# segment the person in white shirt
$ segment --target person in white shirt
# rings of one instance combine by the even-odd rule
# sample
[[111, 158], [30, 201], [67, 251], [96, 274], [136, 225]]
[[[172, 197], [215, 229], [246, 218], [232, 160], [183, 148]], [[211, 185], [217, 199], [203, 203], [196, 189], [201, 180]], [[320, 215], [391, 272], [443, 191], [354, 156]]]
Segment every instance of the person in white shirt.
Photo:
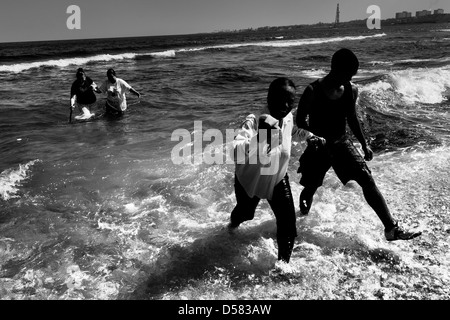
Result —
[[135, 90], [124, 80], [120, 78], [116, 77], [116, 73], [114, 69], [107, 69], [107, 79], [99, 88], [101, 92], [107, 95], [106, 108], [105, 113], [108, 115], [115, 115], [120, 116], [124, 113], [127, 108], [126, 93], [131, 92], [139, 98], [140, 94]]
[[269, 87], [267, 99], [267, 104], [257, 122], [255, 114], [248, 115], [234, 141], [235, 171], [235, 192], [237, 204], [231, 214], [228, 228], [231, 232], [243, 222], [253, 219], [256, 208], [261, 199], [267, 199], [276, 217], [277, 229], [278, 259], [288, 263], [293, 249], [294, 241], [297, 236], [295, 209], [287, 172], [291, 150], [292, 136], [302, 141], [314, 135], [306, 131], [295, 127], [291, 111], [294, 106], [296, 85], [290, 79], [282, 77], [274, 80]]

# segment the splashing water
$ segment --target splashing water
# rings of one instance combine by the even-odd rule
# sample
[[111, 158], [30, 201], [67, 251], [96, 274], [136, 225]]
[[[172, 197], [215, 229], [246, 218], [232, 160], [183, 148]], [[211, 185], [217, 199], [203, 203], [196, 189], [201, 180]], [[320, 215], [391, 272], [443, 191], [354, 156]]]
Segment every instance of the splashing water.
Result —
[[24, 164], [20, 164], [18, 169], [8, 169], [4, 171], [0, 174], [0, 195], [3, 200], [8, 200], [12, 198], [18, 197], [17, 193], [22, 182], [28, 178], [30, 173], [30, 167], [41, 160], [37, 159]]

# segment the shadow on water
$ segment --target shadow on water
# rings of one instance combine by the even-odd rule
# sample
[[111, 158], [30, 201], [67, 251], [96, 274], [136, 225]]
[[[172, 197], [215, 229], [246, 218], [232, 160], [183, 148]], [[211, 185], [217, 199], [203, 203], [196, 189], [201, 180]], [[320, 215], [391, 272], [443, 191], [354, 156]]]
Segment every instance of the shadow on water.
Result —
[[[153, 267], [146, 271], [151, 275], [145, 282], [140, 284], [131, 294], [125, 292], [117, 298], [122, 299], [161, 299], [164, 294], [175, 290], [177, 291], [201, 281], [210, 274], [214, 274], [218, 270], [225, 270], [231, 281], [231, 286], [239, 286], [240, 281], [246, 279], [249, 274], [261, 274], [266, 273], [275, 265], [276, 257], [267, 252], [260, 259], [270, 260], [266, 264], [259, 261], [244, 261], [247, 254], [247, 248], [257, 243], [261, 236], [261, 228], [273, 227], [274, 221], [268, 221], [263, 226], [259, 225], [251, 228], [245, 228], [245, 232], [239, 231], [231, 235], [225, 227], [216, 228], [207, 236], [196, 240], [191, 244], [185, 246], [178, 244], [172, 245], [163, 250]], [[274, 239], [274, 233], [270, 236]]]
[[[253, 226], [242, 225], [235, 233], [230, 234], [226, 228], [220, 227], [210, 230], [209, 234], [187, 245], [175, 244], [161, 250], [157, 259], [152, 265], [141, 265], [140, 269], [146, 273], [148, 277], [146, 281], [139, 284], [133, 292], [122, 292], [117, 299], [147, 299], [154, 300], [163, 299], [165, 294], [175, 294], [191, 287], [202, 286], [205, 282], [212, 281], [212, 287], [217, 286], [216, 281], [225, 275], [228, 279], [227, 286], [231, 289], [239, 291], [247, 286], [253, 286], [256, 281], [268, 281], [292, 283], [293, 278], [304, 278], [301, 268], [292, 274], [281, 275], [273, 270], [277, 261], [276, 228], [275, 220], [271, 219]], [[310, 254], [306, 248], [310, 244], [316, 246], [321, 256], [330, 256], [337, 252], [354, 257], [360, 260], [370, 261], [388, 268], [400, 263], [401, 259], [395, 252], [384, 248], [371, 248], [359, 240], [341, 232], [337, 232], [331, 235], [316, 232], [307, 226], [299, 225], [298, 230], [298, 235], [290, 264], [298, 267], [298, 258], [306, 257]], [[248, 279], [253, 277], [252, 282]]]

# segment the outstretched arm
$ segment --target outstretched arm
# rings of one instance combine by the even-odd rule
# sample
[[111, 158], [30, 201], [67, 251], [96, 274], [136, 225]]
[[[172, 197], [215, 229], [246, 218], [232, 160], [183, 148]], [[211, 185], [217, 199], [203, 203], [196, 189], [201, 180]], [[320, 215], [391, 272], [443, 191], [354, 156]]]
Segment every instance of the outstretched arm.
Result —
[[140, 97], [140, 93], [138, 93], [135, 89], [131, 88], [130, 87], [129, 91], [136, 95], [139, 99]]
[[295, 110], [293, 113], [293, 119], [294, 123], [292, 131], [292, 139], [296, 141], [300, 142], [304, 141], [313, 136], [313, 134], [307, 130], [300, 128], [296, 125], [295, 121], [297, 114], [297, 109], [295, 109]]
[[358, 119], [356, 112], [356, 102], [358, 95], [358, 89], [355, 87], [353, 87], [353, 102], [350, 107], [349, 112], [347, 116], [347, 121], [350, 128], [353, 133], [357, 139], [360, 143], [365, 154], [365, 160], [369, 161], [373, 159], [373, 152], [367, 144]]
[[92, 90], [96, 93], [97, 93], [101, 94], [102, 92], [95, 82], [93, 82], [91, 86]]

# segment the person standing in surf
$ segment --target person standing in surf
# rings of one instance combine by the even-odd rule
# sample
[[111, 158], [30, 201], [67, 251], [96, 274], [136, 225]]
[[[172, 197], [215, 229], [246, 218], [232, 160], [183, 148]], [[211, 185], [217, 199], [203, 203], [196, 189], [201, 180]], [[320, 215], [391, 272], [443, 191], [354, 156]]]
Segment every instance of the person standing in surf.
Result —
[[116, 73], [114, 69], [107, 69], [107, 80], [103, 82], [100, 88], [101, 92], [107, 95], [105, 111], [106, 115], [122, 116], [127, 108], [126, 93], [130, 92], [134, 94], [139, 98], [140, 94], [135, 90], [124, 80], [120, 78], [116, 77]]
[[[298, 105], [296, 123], [298, 127], [311, 132], [314, 136], [308, 139], [308, 146], [300, 158], [300, 163], [298, 171], [301, 175], [300, 184], [304, 187], [300, 196], [300, 212], [305, 215], [309, 213], [316, 190], [323, 184], [323, 180], [328, 170], [332, 167], [344, 186], [349, 180], [354, 180], [361, 186], [366, 201], [376, 213], [384, 226], [385, 237], [388, 241], [401, 240], [409, 240], [420, 236], [421, 232], [408, 231], [398, 225], [398, 221], [394, 220], [388, 208], [384, 198], [379, 190], [365, 161], [370, 161], [373, 157], [373, 152], [368, 145], [363, 134], [356, 112], [356, 104], [358, 93], [356, 86], [352, 86], [351, 79], [357, 72], [359, 68], [359, 62], [356, 56], [351, 50], [344, 48], [335, 52], [331, 61], [331, 71], [325, 77], [315, 81], [306, 87]], [[364, 154], [364, 159], [350, 140], [346, 130], [347, 124], [362, 147]]]
[[295, 240], [297, 236], [295, 208], [287, 172], [291, 150], [292, 137], [305, 141], [308, 132], [294, 127], [294, 119], [291, 111], [294, 106], [296, 85], [290, 79], [282, 77], [276, 79], [270, 84], [267, 97], [267, 104], [257, 121], [255, 115], [251, 114], [247, 116], [234, 140], [235, 177], [234, 186], [237, 203], [231, 214], [228, 229], [231, 233], [244, 221], [252, 220], [257, 206], [261, 199], [267, 199], [275, 215], [277, 228], [278, 260], [289, 263]]
[[81, 114], [74, 118], [78, 120], [83, 120], [88, 119], [93, 116], [92, 112], [92, 108], [96, 106], [96, 96], [94, 92], [101, 93], [94, 81], [89, 77], [87, 77], [83, 69], [84, 68], [78, 68], [76, 74], [76, 80], [72, 83], [70, 97], [70, 107], [72, 111], [75, 107], [77, 105]]

